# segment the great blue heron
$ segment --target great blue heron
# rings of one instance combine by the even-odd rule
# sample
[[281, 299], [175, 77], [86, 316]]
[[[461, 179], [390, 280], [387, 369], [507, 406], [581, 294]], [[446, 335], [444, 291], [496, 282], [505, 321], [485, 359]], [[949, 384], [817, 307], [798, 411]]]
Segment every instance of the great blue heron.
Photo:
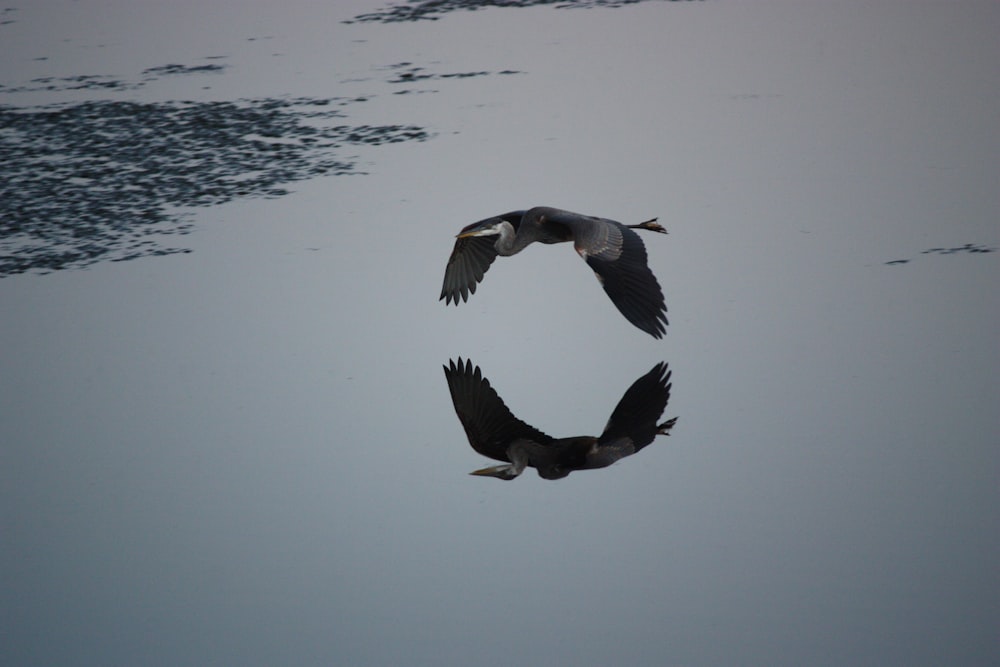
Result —
[[671, 387], [671, 374], [666, 363], [658, 363], [647, 374], [635, 381], [622, 397], [599, 437], [587, 436], [554, 439], [515, 417], [483, 376], [479, 368], [460, 358], [444, 368], [455, 409], [473, 449], [484, 456], [509, 463], [477, 470], [470, 474], [509, 480], [516, 478], [527, 467], [534, 467], [543, 479], [559, 479], [577, 470], [602, 468], [639, 451], [653, 441], [657, 435], [669, 435], [677, 417], [657, 423], [669, 400]]
[[515, 211], [482, 220], [467, 226], [459, 233], [447, 265], [440, 298], [448, 304], [467, 300], [497, 256], [512, 256], [535, 241], [548, 244], [572, 241], [577, 252], [588, 264], [617, 308], [633, 324], [656, 338], [662, 337], [667, 329], [666, 306], [660, 286], [647, 264], [647, 253], [641, 238], [632, 229], [639, 229], [667, 233], [654, 219], [634, 225], [625, 225], [619, 222], [548, 207], [536, 207], [525, 211]]

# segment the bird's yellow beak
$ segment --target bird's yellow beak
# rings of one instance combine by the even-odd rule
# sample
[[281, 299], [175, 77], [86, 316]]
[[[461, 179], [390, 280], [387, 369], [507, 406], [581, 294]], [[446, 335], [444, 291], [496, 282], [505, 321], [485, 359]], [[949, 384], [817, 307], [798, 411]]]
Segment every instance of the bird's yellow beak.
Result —
[[496, 225], [484, 223], [475, 223], [464, 229], [455, 237], [459, 239], [483, 236], [494, 236], [499, 234], [499, 232]]

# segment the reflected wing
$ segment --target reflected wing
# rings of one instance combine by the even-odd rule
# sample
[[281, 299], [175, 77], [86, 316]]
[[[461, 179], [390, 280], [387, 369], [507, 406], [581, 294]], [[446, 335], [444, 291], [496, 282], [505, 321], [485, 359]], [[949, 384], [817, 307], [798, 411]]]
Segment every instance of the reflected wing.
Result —
[[485, 273], [498, 255], [495, 248], [496, 236], [484, 236], [457, 239], [446, 268], [440, 299], [445, 299], [447, 304], [454, 302], [457, 306], [459, 299], [467, 301], [469, 293], [475, 293], [477, 285], [483, 278]]
[[465, 430], [470, 443], [474, 450], [483, 455], [501, 461], [508, 461], [506, 453], [508, 445], [514, 440], [521, 439], [543, 444], [551, 443], [552, 438], [516, 418], [482, 375], [479, 367], [473, 367], [471, 361], [464, 362], [459, 357], [458, 362], [450, 361], [449, 366], [444, 368], [455, 410]]
[[634, 382], [624, 395], [614, 410], [598, 442], [597, 450], [605, 457], [613, 457], [606, 465], [624, 456], [637, 452], [653, 441], [659, 429], [657, 423], [669, 400], [671, 388], [671, 374], [666, 363], [660, 362], [648, 373]]

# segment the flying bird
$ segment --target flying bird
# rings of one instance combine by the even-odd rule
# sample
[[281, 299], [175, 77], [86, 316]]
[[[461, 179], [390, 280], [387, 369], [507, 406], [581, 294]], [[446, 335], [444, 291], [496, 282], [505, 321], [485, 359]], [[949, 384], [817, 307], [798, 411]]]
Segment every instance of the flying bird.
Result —
[[618, 403], [600, 436], [583, 436], [555, 439], [520, 420], [512, 414], [477, 366], [460, 358], [444, 368], [455, 410], [473, 449], [484, 456], [507, 463], [474, 471], [472, 475], [495, 477], [504, 480], [512, 480], [521, 474], [526, 467], [535, 467], [540, 478], [560, 479], [577, 470], [602, 468], [639, 451], [653, 441], [657, 435], [669, 435], [678, 418], [657, 423], [669, 400], [671, 388], [671, 374], [666, 363], [660, 363], [632, 384]]
[[533, 242], [550, 244], [572, 241], [576, 251], [588, 264], [617, 308], [632, 324], [656, 338], [661, 338], [666, 332], [666, 306], [660, 286], [648, 265], [646, 249], [635, 229], [667, 233], [654, 219], [634, 225], [625, 225], [614, 220], [584, 215], [548, 207], [536, 207], [528, 210], [515, 211], [485, 219], [467, 226], [459, 233], [447, 265], [440, 297], [448, 304], [467, 300], [497, 256], [515, 255]]

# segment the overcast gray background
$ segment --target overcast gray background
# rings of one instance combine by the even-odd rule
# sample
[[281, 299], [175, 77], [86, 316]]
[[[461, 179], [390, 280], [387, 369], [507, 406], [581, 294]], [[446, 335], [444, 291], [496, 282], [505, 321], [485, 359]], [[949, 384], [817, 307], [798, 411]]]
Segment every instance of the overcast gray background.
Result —
[[[919, 665], [983, 665], [1000, 661], [1000, 458], [1000, 253], [920, 254], [933, 247], [999, 246], [1000, 3], [992, 2], [648, 2], [616, 9], [498, 9], [443, 14], [438, 22], [340, 24], [380, 3], [145, 3], [84, 1], [24, 3], [0, 36], [2, 82], [10, 86], [41, 76], [133, 75], [147, 68], [227, 55], [224, 74], [170, 78], [140, 91], [6, 92], [0, 102], [17, 105], [100, 98], [154, 100], [365, 95], [370, 101], [349, 108], [350, 123], [414, 123], [435, 134], [430, 140], [353, 149], [367, 174], [298, 182], [286, 198], [244, 200], [194, 211], [195, 233], [179, 241], [195, 252], [0, 280], [0, 662], [7, 665], [513, 665]], [[656, 342], [621, 318], [569, 246], [536, 247], [496, 263], [469, 304], [446, 308], [436, 297], [456, 230], [485, 216], [540, 203], [635, 223], [657, 215], [671, 235], [644, 237], [669, 306], [669, 334]], [[628, 385], [662, 359], [674, 370], [674, 435], [609, 468], [547, 483], [530, 471], [510, 484], [465, 474], [487, 463], [467, 446], [440, 368], [459, 354], [476, 362], [517, 416], [554, 436], [597, 434]], [[390, 66], [402, 61], [439, 73], [488, 71], [495, 74], [393, 85]]]

